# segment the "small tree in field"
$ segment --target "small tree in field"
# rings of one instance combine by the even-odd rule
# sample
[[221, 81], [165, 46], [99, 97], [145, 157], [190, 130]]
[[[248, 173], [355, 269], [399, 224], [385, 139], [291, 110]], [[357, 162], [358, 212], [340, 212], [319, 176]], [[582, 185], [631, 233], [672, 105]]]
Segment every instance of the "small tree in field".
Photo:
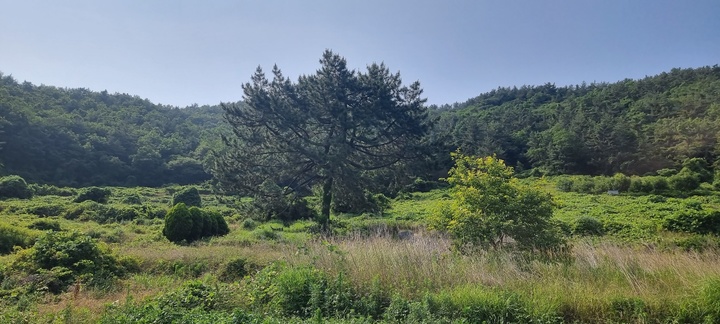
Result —
[[554, 207], [551, 195], [521, 184], [513, 176], [513, 169], [505, 165], [503, 160], [492, 157], [481, 158], [467, 156], [453, 152], [452, 157], [455, 163], [446, 180], [453, 186], [453, 203], [436, 218], [437, 227], [447, 230], [453, 238], [455, 247], [462, 249], [477, 247], [498, 249], [510, 242], [514, 242], [517, 247], [523, 249], [536, 249], [545, 250], [559, 248], [564, 242], [559, 231], [551, 219]]

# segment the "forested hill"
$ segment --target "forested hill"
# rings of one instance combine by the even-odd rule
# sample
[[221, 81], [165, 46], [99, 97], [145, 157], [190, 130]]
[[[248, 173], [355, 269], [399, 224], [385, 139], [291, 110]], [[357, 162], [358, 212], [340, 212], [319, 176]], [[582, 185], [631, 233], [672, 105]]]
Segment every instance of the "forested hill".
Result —
[[494, 153], [519, 169], [534, 168], [544, 174], [572, 173], [577, 174], [611, 174], [617, 172], [640, 174], [677, 166], [688, 158], [699, 157], [718, 168], [717, 160], [720, 155], [720, 67], [716, 66], [694, 69], [674, 69], [669, 72], [638, 80], [625, 80], [620, 82], [561, 87], [550, 84], [517, 88], [500, 88], [459, 104], [436, 107], [435, 112], [439, 117], [433, 138], [441, 150], [451, 150], [459, 147], [466, 154], [486, 155]]
[[[517, 88], [499, 88], [459, 104], [430, 107], [437, 120], [429, 140], [435, 150], [434, 177], [450, 166], [449, 153], [460, 147], [464, 154], [485, 155], [496, 154], [521, 171], [533, 168], [543, 174], [571, 173], [580, 174], [611, 174], [617, 172], [640, 174], [677, 166], [689, 157], [701, 157], [718, 169], [720, 150], [720, 66], [692, 69], [679, 69], [638, 80], [625, 80], [620, 82], [561, 87], [550, 84]], [[0, 174], [18, 174], [29, 181], [71, 186], [103, 185], [156, 186], [171, 183], [193, 183], [209, 179], [210, 149], [222, 147], [219, 133], [227, 129], [219, 106], [211, 106], [179, 108], [154, 104], [136, 96], [34, 85], [28, 82], [19, 83], [10, 76], [0, 74], [0, 143]]]
[[153, 186], [169, 183], [181, 184], [197, 182], [211, 178], [202, 167], [210, 157], [209, 150], [214, 145], [219, 145], [219, 129], [223, 124], [221, 107], [195, 106], [179, 109], [174, 107], [157, 105], [136, 96], [90, 91], [86, 89], [66, 89], [49, 86], [37, 86], [27, 82], [19, 83], [10, 76], [0, 74], [0, 142], [4, 142], [0, 150], [0, 159], [2, 174], [17, 174], [29, 181], [68, 186], [106, 185]]

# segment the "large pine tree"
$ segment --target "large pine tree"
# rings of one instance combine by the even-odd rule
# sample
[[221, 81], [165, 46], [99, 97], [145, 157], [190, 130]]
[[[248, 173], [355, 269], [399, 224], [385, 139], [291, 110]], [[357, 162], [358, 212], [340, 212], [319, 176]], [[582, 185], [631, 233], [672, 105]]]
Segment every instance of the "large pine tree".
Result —
[[279, 195], [298, 197], [316, 184], [322, 191], [322, 203], [319, 224], [327, 228], [333, 195], [345, 190], [356, 190], [366, 172], [388, 167], [416, 156], [419, 139], [428, 132], [427, 113], [419, 82], [404, 87], [399, 74], [392, 74], [384, 64], [370, 64], [365, 73], [347, 69], [346, 59], [328, 50], [320, 59], [321, 67], [314, 75], [301, 76], [297, 82], [292, 82], [282, 75], [281, 70], [274, 66], [272, 82], [267, 79], [261, 68], [257, 69], [250, 83], [244, 84], [244, 103], [224, 105], [226, 119], [233, 129], [234, 137], [224, 139], [227, 146], [226, 153], [217, 160], [214, 174], [226, 188], [254, 197], [259, 200]]

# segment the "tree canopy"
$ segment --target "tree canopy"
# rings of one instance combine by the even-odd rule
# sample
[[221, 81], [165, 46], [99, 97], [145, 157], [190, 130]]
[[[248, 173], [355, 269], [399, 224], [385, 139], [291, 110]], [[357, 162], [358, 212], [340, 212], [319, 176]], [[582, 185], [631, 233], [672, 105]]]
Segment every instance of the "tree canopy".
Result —
[[214, 174], [226, 188], [251, 195], [260, 200], [276, 195], [300, 197], [309, 192], [315, 184], [321, 186], [322, 200], [320, 223], [327, 226], [333, 195], [340, 196], [348, 192], [361, 195], [363, 181], [371, 172], [392, 166], [400, 162], [417, 156], [419, 142], [429, 129], [422, 91], [418, 81], [404, 87], [399, 73], [392, 74], [384, 64], [370, 64], [364, 73], [348, 69], [346, 59], [328, 50], [320, 60], [321, 67], [315, 74], [301, 76], [296, 83], [284, 77], [278, 66], [273, 67], [273, 80], [268, 80], [260, 66], [250, 81], [243, 86], [244, 93], [243, 104], [224, 104], [225, 118], [232, 127], [234, 136], [224, 139], [227, 145], [226, 154], [217, 162]]

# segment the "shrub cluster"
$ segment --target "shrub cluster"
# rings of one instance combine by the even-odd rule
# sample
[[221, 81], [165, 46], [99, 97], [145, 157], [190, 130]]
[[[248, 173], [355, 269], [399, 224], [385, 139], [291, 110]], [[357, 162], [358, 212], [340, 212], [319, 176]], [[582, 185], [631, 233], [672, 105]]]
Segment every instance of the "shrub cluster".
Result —
[[76, 219], [85, 221], [90, 220], [103, 224], [104, 223], [130, 221], [135, 219], [142, 215], [142, 208], [138, 208], [111, 204], [103, 204], [90, 200], [72, 206], [68, 208], [63, 212], [62, 216], [67, 219], [74, 220]]
[[32, 191], [26, 182], [22, 177], [15, 175], [11, 175], [0, 178], [0, 199], [11, 198], [30, 199], [33, 195]]
[[62, 196], [66, 197], [73, 196], [77, 194], [76, 190], [71, 188], [61, 188], [53, 185], [43, 184], [29, 184], [29, 187], [32, 191], [34, 195], [39, 196]]
[[95, 285], [105, 283], [122, 276], [137, 266], [128, 261], [120, 261], [107, 250], [97, 245], [93, 239], [77, 232], [68, 233], [56, 232], [48, 232], [38, 239], [32, 248], [22, 252], [13, 264], [13, 268], [36, 275], [30, 286], [38, 286], [54, 293], [59, 293], [76, 281], [80, 281]]
[[709, 171], [703, 169], [696, 171], [697, 167], [692, 164], [690, 165], [694, 167], [685, 167], [679, 172], [671, 172], [666, 169], [658, 171], [658, 176], [645, 176], [641, 177], [637, 176], [629, 177], [618, 173], [614, 177], [594, 176], [596, 177], [585, 176], [560, 177], [557, 181], [557, 188], [562, 191], [567, 192], [575, 192], [593, 194], [599, 194], [604, 193], [610, 190], [617, 190], [621, 192], [627, 192], [651, 194], [662, 194], [685, 193], [698, 189], [702, 182], [712, 181], [712, 176], [708, 176]]
[[36, 237], [28, 230], [11, 226], [10, 225], [0, 224], [0, 254], [7, 254], [13, 251], [14, 246], [18, 246], [24, 248], [28, 247], [32, 245]]
[[94, 187], [90, 187], [81, 191], [77, 197], [74, 200], [75, 203], [79, 203], [90, 200], [99, 203], [106, 203], [111, 193], [110, 189], [104, 188]]
[[165, 224], [163, 230], [163, 235], [169, 240], [175, 243], [183, 242], [190, 242], [207, 237], [225, 235], [230, 232], [228, 226], [222, 215], [218, 213], [200, 209], [194, 206], [189, 208], [183, 203], [179, 203], [172, 208], [165, 216]]
[[694, 209], [690, 208], [665, 219], [663, 226], [666, 230], [702, 234], [720, 234], [720, 211], [710, 211], [699, 209]]

